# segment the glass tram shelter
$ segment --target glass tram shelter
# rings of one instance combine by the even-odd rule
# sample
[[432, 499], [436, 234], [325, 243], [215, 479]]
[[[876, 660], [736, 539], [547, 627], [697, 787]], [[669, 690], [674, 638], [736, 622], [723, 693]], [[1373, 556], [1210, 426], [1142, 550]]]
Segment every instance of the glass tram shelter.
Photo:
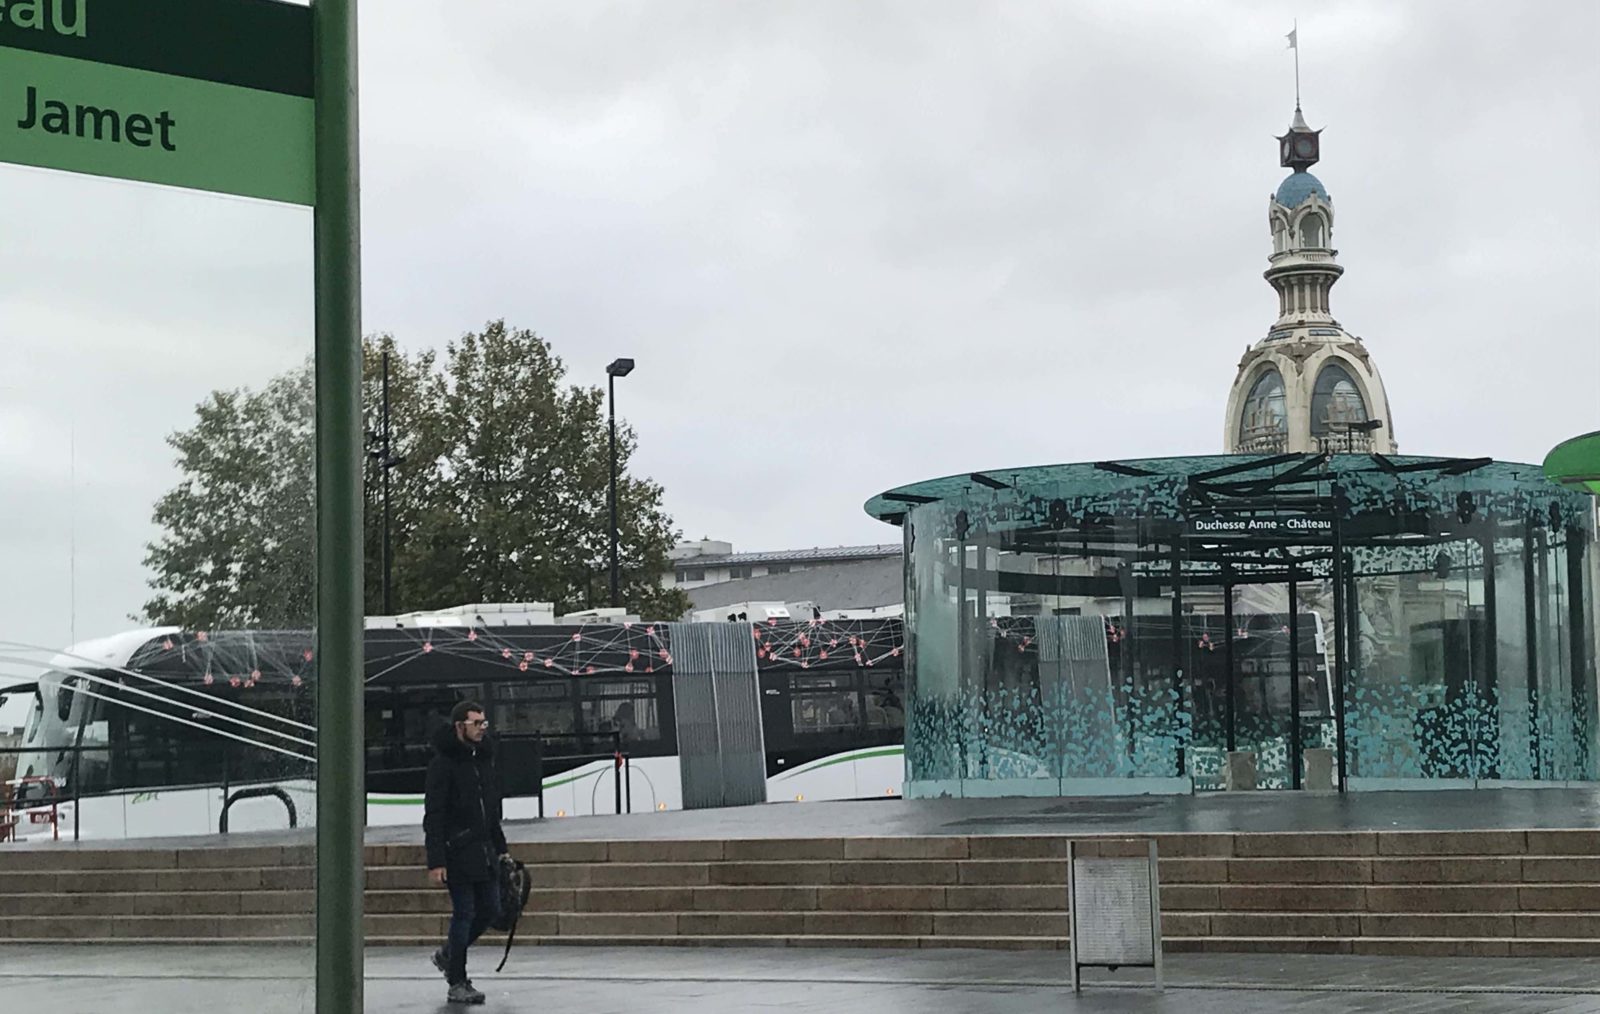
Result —
[[1246, 770], [1254, 787], [1347, 789], [1553, 785], [1596, 780], [1595, 515], [1592, 498], [1547, 481], [1539, 466], [1491, 461], [1324, 453], [1108, 461], [969, 473], [900, 487], [869, 500], [867, 512], [904, 529], [908, 668], [907, 796], [1075, 795], [1221, 789]]

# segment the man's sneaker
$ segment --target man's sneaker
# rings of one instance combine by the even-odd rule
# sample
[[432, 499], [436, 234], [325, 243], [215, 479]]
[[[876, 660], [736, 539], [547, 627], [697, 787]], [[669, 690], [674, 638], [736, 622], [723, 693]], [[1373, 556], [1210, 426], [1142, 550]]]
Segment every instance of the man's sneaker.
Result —
[[443, 975], [448, 979], [448, 957], [445, 948], [442, 946], [432, 954], [431, 960], [434, 967]]
[[465, 1004], [483, 1004], [486, 998], [484, 994], [474, 988], [469, 980], [453, 985], [449, 989], [446, 1002]]

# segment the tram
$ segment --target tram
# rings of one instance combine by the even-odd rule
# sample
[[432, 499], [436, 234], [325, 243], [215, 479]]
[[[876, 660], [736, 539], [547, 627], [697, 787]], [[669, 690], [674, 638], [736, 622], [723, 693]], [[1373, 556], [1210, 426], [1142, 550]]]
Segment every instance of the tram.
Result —
[[[81, 644], [55, 656], [35, 686], [12, 790], [37, 813], [52, 806], [55, 826], [75, 825], [82, 838], [214, 833], [225, 793], [244, 786], [271, 787], [293, 807], [302, 825], [314, 814], [314, 639], [308, 631], [189, 631], [155, 627]], [[364, 639], [366, 785], [369, 824], [418, 824], [432, 731], [461, 699], [481, 702], [502, 749], [501, 768], [508, 785], [507, 819], [669, 810], [683, 805], [674, 694], [673, 632], [686, 625], [649, 623], [376, 625], [370, 620]], [[770, 801], [898, 797], [903, 779], [904, 676], [900, 621], [896, 619], [750, 623]], [[254, 799], [229, 817], [232, 830], [284, 827], [284, 806]], [[527, 784], [529, 743], [537, 741], [539, 785]], [[25, 820], [16, 833], [43, 833]]]

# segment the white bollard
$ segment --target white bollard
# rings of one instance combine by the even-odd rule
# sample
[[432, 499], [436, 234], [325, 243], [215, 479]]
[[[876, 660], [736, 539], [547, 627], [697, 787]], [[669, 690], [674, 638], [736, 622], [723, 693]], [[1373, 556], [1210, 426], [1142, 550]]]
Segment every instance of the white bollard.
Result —
[[1326, 748], [1309, 748], [1304, 750], [1304, 762], [1302, 786], [1305, 791], [1331, 792], [1334, 788], [1333, 779], [1333, 752]]
[[1226, 784], [1227, 791], [1254, 791], [1257, 787], [1257, 754], [1253, 751], [1229, 751], [1227, 755]]

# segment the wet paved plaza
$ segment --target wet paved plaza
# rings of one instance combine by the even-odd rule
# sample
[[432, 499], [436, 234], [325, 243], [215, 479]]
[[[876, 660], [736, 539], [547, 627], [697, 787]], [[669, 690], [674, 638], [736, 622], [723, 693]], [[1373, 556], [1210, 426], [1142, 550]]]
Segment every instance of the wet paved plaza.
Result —
[[[1032, 1014], [1045, 1011], [1198, 1014], [1305, 1014], [1342, 1011], [1423, 1014], [1452, 1011], [1514, 1014], [1600, 1012], [1600, 961], [1573, 959], [1504, 960], [1240, 955], [1175, 955], [1168, 958], [1166, 992], [1150, 991], [1147, 972], [1123, 972], [1075, 997], [1066, 985], [1065, 955], [1059, 952], [527, 947], [515, 951], [505, 973], [494, 974], [498, 948], [474, 952], [477, 985], [489, 996], [486, 1014], [714, 1014], [750, 1011], [869, 1014]], [[67, 947], [0, 946], [7, 1010], [89, 1014], [296, 1014], [312, 1011], [309, 947]], [[367, 953], [366, 1011], [400, 1014], [462, 1010], [443, 1003], [444, 985], [421, 950], [383, 949]]]

